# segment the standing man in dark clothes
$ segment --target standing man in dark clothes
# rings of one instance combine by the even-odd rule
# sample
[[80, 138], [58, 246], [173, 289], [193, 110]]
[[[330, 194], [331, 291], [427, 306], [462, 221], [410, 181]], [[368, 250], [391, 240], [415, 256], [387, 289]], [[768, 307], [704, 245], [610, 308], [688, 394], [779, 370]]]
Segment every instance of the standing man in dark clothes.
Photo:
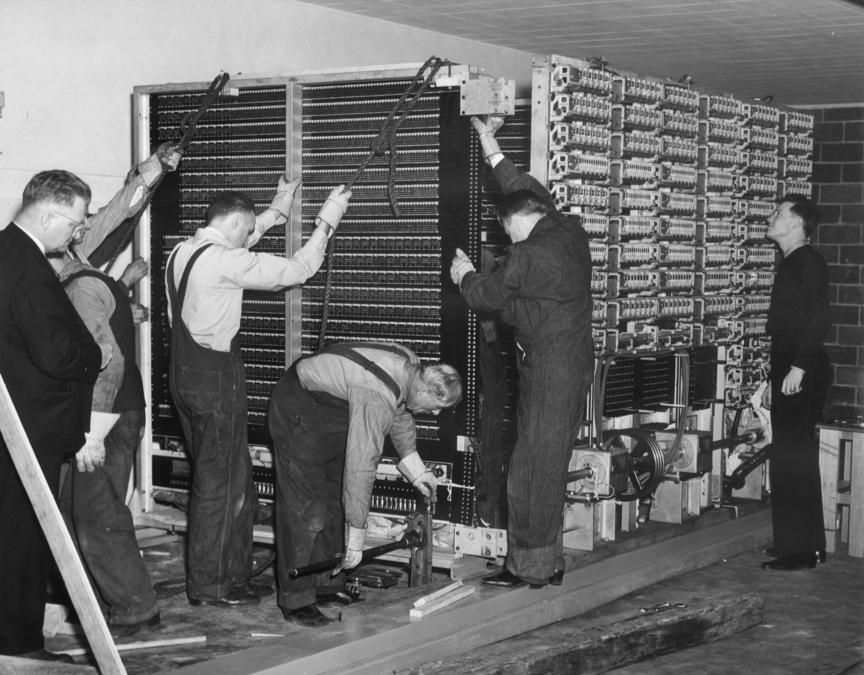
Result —
[[830, 383], [830, 365], [823, 342], [831, 326], [828, 267], [822, 256], [806, 242], [822, 217], [817, 207], [803, 195], [786, 195], [769, 218], [767, 238], [775, 242], [784, 256], [776, 271], [766, 329], [771, 338], [770, 383], [766, 393], [771, 414], [772, 448], [770, 462], [773, 532], [773, 548], [766, 552], [779, 557], [762, 565], [765, 570], [788, 571], [815, 567], [818, 560], [824, 562], [826, 541], [823, 523], [818, 441], [815, 436], [815, 425], [820, 422]]
[[560, 582], [564, 569], [559, 533], [562, 523], [567, 469], [582, 421], [582, 415], [593, 372], [591, 265], [588, 239], [577, 218], [564, 216], [556, 210], [550, 194], [542, 185], [503, 156], [493, 134], [502, 121], [492, 117], [486, 124], [472, 117], [485, 155], [506, 195], [498, 207], [498, 219], [513, 243], [492, 272], [477, 273], [467, 256], [459, 249], [451, 267], [451, 278], [458, 284], [468, 305], [476, 311], [500, 311], [502, 322], [514, 326], [519, 355], [520, 388], [517, 415], [517, 440], [508, 470], [508, 550], [505, 568], [500, 573], [482, 579], [482, 584], [510, 588], [529, 583], [534, 587]]
[[[63, 457], [82, 448], [89, 425], [92, 385], [113, 355], [109, 344], [97, 344], [76, 312], [46, 257], [46, 253], [64, 250], [84, 224], [91, 195], [90, 188], [76, 176], [63, 170], [37, 173], [25, 187], [21, 211], [14, 222], [0, 232], [0, 372], [49, 487], [56, 496]], [[50, 556], [39, 522], [14, 465], [4, 439], [0, 443], [0, 654], [72, 663], [71, 657], [46, 652], [42, 633]]]

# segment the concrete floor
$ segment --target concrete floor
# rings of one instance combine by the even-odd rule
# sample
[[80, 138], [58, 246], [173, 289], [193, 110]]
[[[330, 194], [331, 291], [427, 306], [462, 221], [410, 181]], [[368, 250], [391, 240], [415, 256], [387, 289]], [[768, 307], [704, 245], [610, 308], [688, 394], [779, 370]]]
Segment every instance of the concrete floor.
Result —
[[[864, 560], [842, 554], [830, 555], [827, 563], [814, 569], [790, 573], [768, 573], [758, 567], [768, 558], [754, 550], [699, 570], [645, 588], [583, 615], [586, 620], [665, 601], [679, 602], [686, 598], [720, 591], [760, 594], [766, 603], [763, 624], [728, 639], [649, 660], [614, 671], [622, 675], [724, 675], [732, 673], [757, 673], [761, 675], [834, 675], [864, 672]], [[284, 622], [273, 597], [265, 598], [260, 607], [231, 610], [189, 607], [184, 593], [161, 601], [163, 627], [122, 640], [127, 642], [201, 635], [209, 637], [206, 644], [122, 653], [129, 675], [169, 671], [253, 647], [273, 638], [308, 630]], [[154, 582], [183, 576], [183, 539], [143, 551]], [[404, 593], [398, 588], [387, 590], [366, 589], [364, 602], [350, 609], [349, 614], [369, 614]], [[59, 636], [48, 640], [49, 650], [72, 646], [73, 639]], [[257, 559], [267, 558], [269, 550], [256, 548]]]

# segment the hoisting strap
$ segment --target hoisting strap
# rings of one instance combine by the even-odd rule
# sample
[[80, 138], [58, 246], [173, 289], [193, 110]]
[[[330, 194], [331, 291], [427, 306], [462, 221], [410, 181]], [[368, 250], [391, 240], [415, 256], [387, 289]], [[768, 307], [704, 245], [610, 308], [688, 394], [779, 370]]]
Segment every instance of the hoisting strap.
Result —
[[[373, 159], [389, 151], [390, 157], [388, 184], [388, 197], [394, 216], [398, 218], [401, 214], [395, 191], [397, 155], [396, 136], [401, 125], [433, 82], [436, 74], [448, 62], [432, 55], [418, 71], [410, 84], [383, 123], [378, 135], [371, 143], [370, 153], [345, 185], [345, 190], [350, 189], [366, 169]], [[335, 232], [328, 244], [326, 274], [318, 348], [323, 348], [326, 344], [325, 340], [329, 311], [329, 305], [332, 287], [336, 237]], [[428, 68], [428, 74], [423, 75]]]

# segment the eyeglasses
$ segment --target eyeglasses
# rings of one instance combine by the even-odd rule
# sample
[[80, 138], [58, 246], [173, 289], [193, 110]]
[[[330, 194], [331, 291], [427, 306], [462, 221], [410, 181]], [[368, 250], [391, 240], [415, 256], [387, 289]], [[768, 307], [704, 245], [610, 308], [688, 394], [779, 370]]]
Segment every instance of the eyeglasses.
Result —
[[85, 227], [87, 219], [86, 215], [83, 221], [76, 221], [70, 217], [66, 215], [56, 211], [52, 211], [53, 214], [58, 215], [66, 219], [72, 223], [73, 227], [73, 233], [76, 233]]

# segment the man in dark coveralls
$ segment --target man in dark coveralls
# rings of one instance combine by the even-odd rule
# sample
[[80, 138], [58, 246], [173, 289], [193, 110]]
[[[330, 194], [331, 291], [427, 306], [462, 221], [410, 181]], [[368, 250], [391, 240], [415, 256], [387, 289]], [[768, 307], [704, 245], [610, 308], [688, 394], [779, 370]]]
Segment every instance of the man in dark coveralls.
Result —
[[[278, 602], [286, 619], [306, 627], [321, 627], [331, 621], [317, 609], [320, 604], [351, 604], [353, 597], [345, 592], [343, 569], [354, 568], [361, 560], [373, 485], [385, 438], [388, 434], [400, 458], [398, 469], [424, 496], [435, 499], [436, 480], [417, 453], [414, 414], [436, 414], [461, 401], [461, 379], [457, 371], [447, 364], [422, 365], [417, 355], [404, 346], [387, 342], [352, 342], [332, 345], [295, 362], [276, 384], [269, 407], [269, 426], [275, 444], [276, 492], [276, 537], [279, 587]], [[334, 558], [344, 544], [344, 556], [336, 571], [291, 579], [291, 569]]]
[[765, 552], [779, 557], [762, 565], [763, 570], [790, 571], [815, 567], [817, 561], [824, 562], [826, 541], [823, 523], [818, 441], [815, 436], [815, 425], [820, 422], [830, 383], [830, 365], [823, 342], [831, 326], [828, 267], [820, 253], [807, 244], [807, 239], [818, 225], [821, 215], [815, 205], [803, 195], [786, 195], [769, 218], [769, 227], [766, 237], [778, 244], [784, 258], [777, 268], [771, 295], [766, 331], [771, 336], [770, 385], [766, 391], [767, 405], [771, 410], [772, 446], [770, 469], [772, 499], [773, 547]]
[[520, 391], [517, 413], [517, 440], [508, 469], [508, 553], [504, 570], [481, 581], [487, 586], [514, 587], [528, 583], [533, 587], [562, 582], [563, 564], [558, 536], [562, 521], [568, 464], [577, 438], [593, 368], [593, 348], [591, 330], [591, 260], [587, 236], [577, 219], [559, 214], [549, 193], [542, 185], [503, 156], [493, 135], [502, 122], [496, 117], [484, 123], [472, 117], [485, 156], [506, 196], [498, 207], [498, 218], [513, 243], [492, 272], [477, 273], [467, 256], [459, 249], [451, 267], [451, 278], [458, 284], [468, 305], [476, 311], [499, 311], [503, 322], [514, 326], [519, 352]]
[[[0, 372], [48, 485], [56, 497], [63, 456], [78, 452], [85, 444], [85, 433], [89, 431], [92, 384], [114, 354], [110, 345], [96, 343], [67, 296], [45, 254], [66, 249], [76, 232], [82, 230], [91, 196], [90, 188], [78, 177], [64, 170], [38, 172], [25, 187], [21, 211], [14, 222], [0, 232]], [[0, 654], [25, 658], [72, 663], [71, 657], [45, 651], [42, 631], [50, 556], [41, 528], [4, 440], [0, 437]]]

